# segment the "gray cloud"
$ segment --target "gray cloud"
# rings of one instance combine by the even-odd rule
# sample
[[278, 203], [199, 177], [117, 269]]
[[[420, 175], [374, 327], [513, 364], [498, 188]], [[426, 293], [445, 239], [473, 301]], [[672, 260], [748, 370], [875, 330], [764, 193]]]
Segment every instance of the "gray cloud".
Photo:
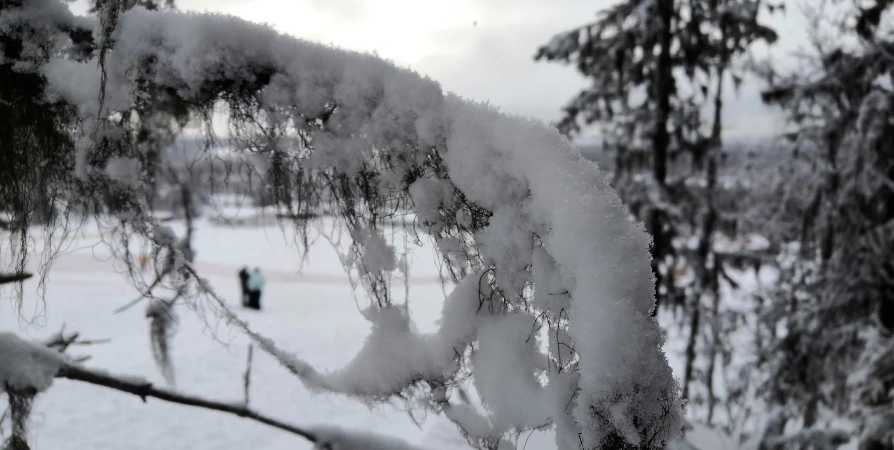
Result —
[[571, 68], [560, 65], [534, 62], [533, 55], [538, 45], [546, 41], [526, 36], [520, 36], [516, 29], [514, 33], [498, 28], [491, 28], [486, 23], [478, 25], [481, 29], [467, 31], [469, 42], [464, 42], [452, 50], [439, 51], [424, 58], [417, 64], [419, 70], [442, 83], [445, 89], [471, 99], [490, 102], [507, 112], [533, 117], [551, 122], [558, 117], [561, 106], [585, 85], [585, 80]]
[[532, 117], [549, 122], [559, 117], [561, 107], [578, 91], [585, 86], [586, 81], [572, 68], [552, 63], [536, 62], [532, 59], [537, 49], [557, 33], [591, 20], [602, 2], [567, 0], [548, 2], [533, 0], [490, 0], [481, 3], [476, 25], [469, 24], [463, 29], [444, 30], [433, 37], [435, 52], [418, 62], [419, 70], [440, 81], [446, 89], [468, 98], [490, 102], [506, 112]]

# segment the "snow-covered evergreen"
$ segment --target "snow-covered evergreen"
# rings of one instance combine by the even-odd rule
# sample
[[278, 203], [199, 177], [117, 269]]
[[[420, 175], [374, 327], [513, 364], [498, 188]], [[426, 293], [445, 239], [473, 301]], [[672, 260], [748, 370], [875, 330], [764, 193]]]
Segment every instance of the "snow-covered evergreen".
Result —
[[[788, 427], [774, 430], [774, 439], [815, 439], [832, 449], [829, 429], [835, 428], [859, 448], [894, 449], [894, 405], [891, 356], [894, 351], [890, 338], [894, 325], [894, 268], [891, 257], [894, 233], [894, 161], [891, 150], [894, 125], [891, 120], [894, 102], [891, 80], [892, 67], [890, 23], [892, 2], [876, 1], [861, 7], [842, 5], [832, 20], [815, 20], [809, 29], [814, 52], [808, 57], [818, 63], [815, 70], [782, 73], [766, 72], [770, 86], [764, 93], [764, 100], [782, 108], [790, 121], [796, 157], [791, 166], [799, 184], [781, 183], [779, 192], [798, 192], [799, 200], [782, 205], [798, 214], [796, 241], [773, 299], [769, 325], [776, 330], [765, 353], [770, 371], [764, 390], [766, 401], [780, 409], [780, 422]], [[821, 17], [822, 10], [810, 9], [811, 14]]]

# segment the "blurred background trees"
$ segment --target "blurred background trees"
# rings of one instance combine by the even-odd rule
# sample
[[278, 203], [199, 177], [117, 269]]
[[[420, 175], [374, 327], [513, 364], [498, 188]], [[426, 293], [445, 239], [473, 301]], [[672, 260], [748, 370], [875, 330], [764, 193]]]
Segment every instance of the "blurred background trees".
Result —
[[[835, 448], [847, 440], [863, 449], [891, 449], [894, 426], [894, 347], [888, 337], [894, 324], [894, 221], [894, 142], [892, 132], [892, 44], [890, 1], [821, 1], [800, 5], [808, 19], [811, 48], [799, 54], [797, 70], [788, 73], [749, 56], [754, 44], [774, 43], [779, 36], [764, 21], [773, 14], [785, 14], [791, 3], [754, 0], [627, 0], [600, 11], [595, 21], [559, 34], [536, 51], [535, 59], [571, 64], [593, 83], [568, 102], [556, 126], [571, 137], [596, 126], [603, 141], [597, 159], [613, 173], [613, 182], [636, 220], [644, 222], [654, 238], [652, 250], [660, 317], [683, 361], [682, 382], [690, 422], [719, 427], [742, 443], [769, 448]], [[763, 101], [780, 109], [786, 117], [790, 133], [770, 143], [729, 143], [723, 139], [724, 92], [750, 78], [764, 82]]]

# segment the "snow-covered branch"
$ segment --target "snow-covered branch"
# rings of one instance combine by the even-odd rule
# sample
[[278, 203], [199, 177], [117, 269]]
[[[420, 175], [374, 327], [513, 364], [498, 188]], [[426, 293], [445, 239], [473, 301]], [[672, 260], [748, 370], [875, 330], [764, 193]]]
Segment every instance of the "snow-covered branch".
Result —
[[[145, 401], [152, 398], [167, 402], [230, 414], [266, 425], [301, 437], [315, 444], [317, 449], [336, 450], [421, 450], [398, 439], [382, 436], [372, 433], [356, 432], [335, 427], [324, 427], [306, 428], [290, 424], [249, 408], [247, 404], [230, 403], [207, 399], [156, 386], [142, 378], [116, 375], [101, 370], [91, 369], [70, 360], [62, 351], [76, 339], [77, 333], [65, 337], [62, 333], [44, 342], [32, 342], [23, 340], [11, 333], [0, 333], [0, 384], [11, 399], [26, 396], [30, 405], [30, 399], [51, 387], [54, 378], [61, 378], [93, 385], [135, 395]], [[16, 438], [24, 440], [23, 435]]]
[[234, 415], [264, 424], [302, 437], [312, 442], [317, 442], [317, 438], [312, 431], [286, 423], [253, 410], [246, 405], [216, 401], [179, 393], [168, 389], [157, 387], [144, 379], [113, 375], [106, 372], [87, 368], [76, 364], [65, 364], [60, 367], [56, 377], [87, 383], [135, 395], [141, 398], [144, 402], [149, 398], [153, 398], [167, 402], [222, 412]]

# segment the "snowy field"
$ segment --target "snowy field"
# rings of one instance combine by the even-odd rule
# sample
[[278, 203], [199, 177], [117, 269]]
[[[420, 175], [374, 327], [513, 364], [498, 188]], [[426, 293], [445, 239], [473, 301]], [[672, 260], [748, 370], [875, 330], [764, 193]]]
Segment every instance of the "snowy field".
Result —
[[[221, 226], [204, 219], [197, 223], [195, 267], [252, 327], [321, 369], [336, 369], [347, 363], [369, 332], [335, 251], [323, 238], [311, 246], [308, 260], [302, 265], [290, 226], [247, 227]], [[37, 400], [32, 426], [34, 449], [253, 449], [264, 450], [309, 449], [312, 445], [290, 434], [229, 415], [151, 400], [144, 404], [135, 396], [67, 380], [60, 380]], [[149, 348], [148, 323], [140, 306], [116, 315], [112, 311], [136, 297], [136, 290], [121, 276], [121, 263], [112, 259], [95, 225], [88, 225], [63, 251], [51, 270], [44, 304], [34, 279], [25, 283], [25, 303], [21, 317], [14, 308], [10, 289], [4, 290], [0, 304], [0, 328], [33, 338], [43, 338], [58, 331], [65, 323], [67, 331], [79, 331], [85, 339], [111, 339], [107, 344], [74, 348], [71, 353], [92, 355], [86, 365], [122, 374], [141, 376], [162, 386], [163, 381]], [[333, 425], [397, 436], [432, 450], [468, 449], [455, 427], [443, 417], [430, 416], [417, 427], [402, 404], [370, 407], [340, 396], [312, 394], [272, 358], [256, 349], [252, 368], [251, 407], [298, 426]], [[213, 399], [240, 402], [248, 341], [238, 330], [227, 327], [216, 318], [181, 307], [177, 310], [179, 325], [172, 344], [178, 391]], [[437, 324], [444, 295], [432, 249], [410, 244], [410, 311], [420, 331], [433, 331]], [[257, 313], [239, 308], [237, 272], [242, 265], [261, 267], [268, 281], [262, 300], [263, 310]], [[550, 432], [521, 435], [517, 448], [555, 449]], [[672, 330], [667, 349], [672, 367], [678, 375], [682, 369], [682, 331]], [[688, 435], [702, 449], [735, 447], [702, 430]], [[175, 222], [172, 226], [180, 232], [183, 225]]]
[[[220, 227], [201, 220], [195, 240], [197, 269], [252, 327], [324, 370], [342, 367], [359, 348], [370, 328], [361, 316], [335, 250], [323, 239], [311, 248], [309, 261], [302, 266], [288, 227], [247, 228]], [[219, 449], [296, 450], [312, 448], [305, 440], [283, 432], [229, 415], [150, 400], [145, 404], [132, 395], [59, 379], [51, 389], [38, 398], [32, 424], [33, 445], [36, 450], [77, 449]], [[26, 337], [43, 338], [58, 331], [64, 322], [68, 331], [80, 331], [84, 339], [112, 339], [108, 344], [73, 348], [73, 354], [90, 354], [89, 366], [123, 374], [142, 376], [162, 386], [163, 380], [152, 359], [144, 308], [138, 307], [116, 315], [112, 311], [135, 297], [135, 291], [119, 273], [121, 266], [112, 261], [94, 226], [88, 226], [61, 255], [52, 269], [43, 305], [34, 278], [25, 283], [26, 291], [22, 320], [13, 306], [10, 289], [4, 290], [0, 304], [0, 329], [15, 331]], [[311, 394], [272, 358], [255, 349], [250, 404], [258, 410], [299, 426], [328, 424], [398, 436], [410, 442], [424, 443], [431, 450], [467, 448], [451, 423], [439, 417], [429, 417], [420, 428], [408, 417], [403, 404], [369, 407], [339, 396]], [[236, 330], [182, 307], [178, 311], [180, 325], [172, 343], [178, 391], [215, 399], [240, 402], [248, 341]], [[421, 331], [434, 329], [444, 296], [431, 251], [417, 247], [410, 256], [410, 310]], [[239, 308], [237, 272], [242, 264], [261, 267], [268, 279], [260, 313]], [[549, 448], [551, 437], [533, 436], [527, 448]]]

